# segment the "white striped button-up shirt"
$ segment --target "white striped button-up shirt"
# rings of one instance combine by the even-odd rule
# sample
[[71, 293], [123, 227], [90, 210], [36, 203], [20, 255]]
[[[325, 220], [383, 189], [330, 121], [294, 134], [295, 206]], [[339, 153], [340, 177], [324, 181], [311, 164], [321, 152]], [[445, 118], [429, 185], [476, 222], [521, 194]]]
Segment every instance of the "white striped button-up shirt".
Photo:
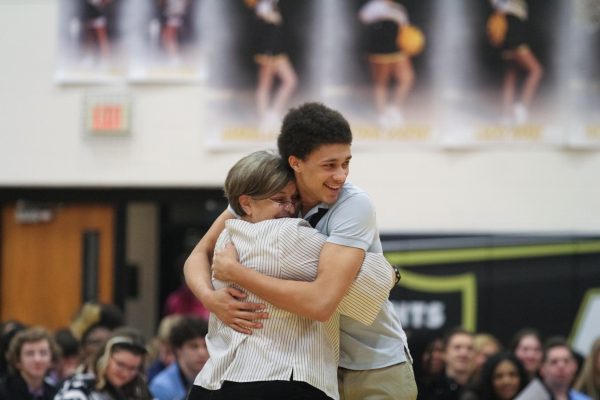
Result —
[[[211, 314], [209, 324], [209, 331], [206, 340], [210, 358], [193, 383], [210, 390], [218, 390], [224, 381], [244, 382], [294, 379], [306, 382], [335, 399], [339, 398], [337, 383], [337, 367], [339, 356], [339, 313], [346, 315], [368, 325], [374, 321], [395, 282], [395, 273], [382, 254], [367, 253], [360, 272], [338, 308], [338, 312], [326, 323], [312, 320], [275, 307], [252, 293], [248, 293], [247, 301], [265, 303], [269, 318], [263, 322], [263, 328], [253, 331], [253, 335], [245, 335], [232, 329]], [[325, 236], [309, 226], [305, 220], [293, 218], [282, 218], [253, 224], [239, 219], [227, 220], [225, 229], [217, 241], [216, 250], [222, 249], [229, 241], [235, 245], [242, 264], [266, 275], [289, 280], [310, 281], [315, 280], [320, 252], [326, 240]], [[238, 287], [234, 284], [213, 279], [215, 289], [226, 287]]]

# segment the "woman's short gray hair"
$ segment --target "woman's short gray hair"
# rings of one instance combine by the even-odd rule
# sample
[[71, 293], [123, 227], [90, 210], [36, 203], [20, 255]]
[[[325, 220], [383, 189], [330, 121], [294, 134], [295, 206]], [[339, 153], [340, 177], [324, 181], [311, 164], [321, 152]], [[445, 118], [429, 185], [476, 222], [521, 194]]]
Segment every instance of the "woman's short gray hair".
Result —
[[242, 208], [239, 202], [239, 197], [243, 195], [247, 195], [253, 198], [262, 199], [267, 198], [281, 191], [293, 178], [291, 171], [283, 161], [279, 155], [269, 151], [257, 151], [246, 156], [239, 160], [229, 171], [224, 186], [224, 193], [234, 211], [240, 216], [244, 216], [245, 212]]

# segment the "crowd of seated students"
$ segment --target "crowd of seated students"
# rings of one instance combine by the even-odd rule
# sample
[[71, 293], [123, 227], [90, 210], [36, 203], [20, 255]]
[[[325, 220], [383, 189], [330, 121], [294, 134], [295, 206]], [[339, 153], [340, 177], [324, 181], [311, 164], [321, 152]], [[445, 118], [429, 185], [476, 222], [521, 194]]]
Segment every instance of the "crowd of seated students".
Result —
[[[126, 325], [122, 312], [114, 305], [85, 303], [68, 327], [52, 331], [42, 326], [29, 326], [18, 321], [3, 321], [0, 327], [0, 400], [169, 400], [184, 399], [195, 377], [209, 357], [204, 340], [208, 329], [207, 321], [195, 315], [166, 316], [161, 335], [147, 342], [138, 329]], [[153, 374], [150, 380], [149, 373]]]
[[[85, 304], [70, 326], [53, 332], [43, 327], [26, 325], [17, 321], [5, 321], [0, 326], [0, 400], [63, 400], [100, 399], [165, 400], [184, 399], [197, 374], [209, 357], [205, 342], [208, 326], [205, 319], [190, 315], [171, 315], [163, 319], [154, 338], [147, 343], [138, 330], [126, 325], [122, 314], [116, 307], [102, 304]], [[409, 338], [415, 375], [419, 389], [418, 399], [429, 400], [545, 400], [569, 399], [573, 400], [600, 399], [600, 337], [596, 339], [586, 357], [576, 354], [564, 338], [551, 337], [544, 340], [536, 330], [527, 328], [515, 333], [513, 340], [505, 345], [490, 333], [473, 333], [461, 328], [456, 328], [442, 334], [413, 333]]]
[[600, 336], [593, 344], [587, 357], [583, 357], [572, 349], [565, 338], [558, 336], [553, 336], [543, 340], [541, 336], [535, 329], [527, 328], [515, 333], [513, 339], [505, 348], [500, 341], [491, 334], [470, 332], [461, 328], [455, 328], [441, 336], [428, 337], [424, 341], [413, 336], [411, 345], [417, 343], [422, 345], [413, 347], [414, 367], [419, 390], [418, 399], [429, 400], [553, 400], [563, 399], [574, 400], [600, 399]]

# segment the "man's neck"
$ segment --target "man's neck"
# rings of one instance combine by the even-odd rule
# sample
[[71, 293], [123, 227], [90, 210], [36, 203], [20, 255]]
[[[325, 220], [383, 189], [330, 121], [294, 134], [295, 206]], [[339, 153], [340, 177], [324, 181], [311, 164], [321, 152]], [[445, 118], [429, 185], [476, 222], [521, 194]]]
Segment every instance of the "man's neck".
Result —
[[197, 372], [195, 374], [193, 371], [189, 371], [184, 368], [178, 361], [177, 363], [177, 364], [183, 379], [184, 377], [184, 384], [186, 385], [189, 383], [193, 382], [196, 378]]
[[301, 210], [302, 216], [305, 216], [307, 212], [311, 210], [314, 207], [321, 203], [318, 199], [313, 197], [307, 187], [302, 183], [299, 178], [296, 182], [297, 188], [301, 198]]
[[447, 367], [446, 371], [446, 375], [450, 378], [452, 378], [455, 382], [461, 386], [465, 386], [468, 382], [471, 375], [471, 372], [468, 370], [462, 370], [448, 369]]
[[313, 208], [319, 204], [321, 203], [317, 202], [309, 202], [305, 203], [303, 200], [301, 210], [302, 216], [306, 216], [307, 213]]
[[551, 392], [553, 396], [554, 400], [568, 400], [569, 398], [569, 388], [568, 386], [560, 385], [553, 385], [546, 383], [546, 385]]
[[30, 391], [37, 391], [41, 389], [43, 385], [44, 378], [42, 376], [41, 378], [33, 377], [27, 374], [21, 373], [21, 375], [23, 379], [26, 383], [29, 390]]

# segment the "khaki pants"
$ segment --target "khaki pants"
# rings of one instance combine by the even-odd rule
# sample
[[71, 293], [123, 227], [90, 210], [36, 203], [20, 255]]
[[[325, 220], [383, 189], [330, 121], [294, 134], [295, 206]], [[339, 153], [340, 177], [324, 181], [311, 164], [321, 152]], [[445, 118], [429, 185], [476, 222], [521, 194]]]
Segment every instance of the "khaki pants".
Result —
[[338, 370], [338, 381], [340, 396], [340, 400], [415, 400], [417, 397], [417, 389], [414, 375], [412, 365], [409, 360], [400, 364], [378, 369], [357, 371], [340, 368]]

